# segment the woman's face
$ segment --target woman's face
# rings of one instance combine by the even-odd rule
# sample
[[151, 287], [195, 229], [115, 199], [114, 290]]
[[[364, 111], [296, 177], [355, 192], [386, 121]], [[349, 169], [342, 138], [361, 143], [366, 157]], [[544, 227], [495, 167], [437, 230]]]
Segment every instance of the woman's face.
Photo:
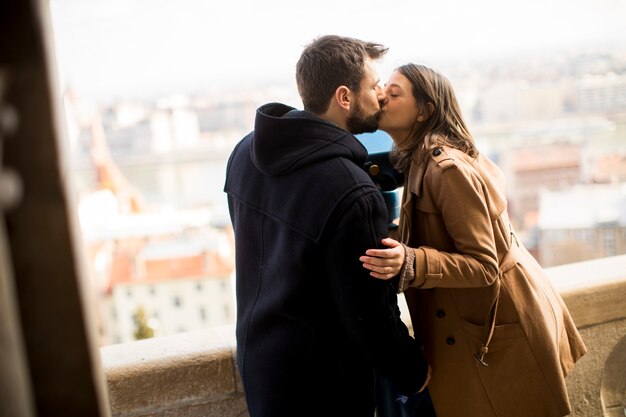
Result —
[[394, 71], [385, 85], [385, 90], [386, 102], [383, 107], [382, 115], [379, 121], [379, 128], [387, 133], [391, 136], [398, 147], [402, 149], [402, 143], [407, 139], [409, 134], [417, 120], [420, 113], [417, 103], [412, 93], [412, 86], [409, 80], [398, 71]]

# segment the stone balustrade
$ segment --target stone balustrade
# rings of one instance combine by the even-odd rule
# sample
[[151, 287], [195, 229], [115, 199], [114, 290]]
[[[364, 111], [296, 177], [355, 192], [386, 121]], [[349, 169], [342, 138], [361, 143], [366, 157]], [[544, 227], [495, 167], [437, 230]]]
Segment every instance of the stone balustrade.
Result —
[[[211, 329], [103, 347], [101, 353], [107, 381], [109, 399], [113, 417], [231, 417], [248, 415], [236, 366], [234, 332], [232, 325]], [[578, 363], [567, 380], [573, 409], [572, 417], [624, 417], [626, 402], [626, 255], [548, 268], [546, 271], [566, 302], [588, 347], [588, 353]]]

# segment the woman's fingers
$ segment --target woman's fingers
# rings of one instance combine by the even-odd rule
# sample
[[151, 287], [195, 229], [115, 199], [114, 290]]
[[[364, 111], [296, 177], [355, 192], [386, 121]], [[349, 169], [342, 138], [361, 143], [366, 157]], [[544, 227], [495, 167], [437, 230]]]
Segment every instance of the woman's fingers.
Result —
[[370, 271], [370, 276], [380, 279], [389, 279], [394, 277], [398, 272], [402, 264], [390, 265], [382, 264], [389, 261], [385, 259], [381, 259], [366, 257], [361, 257], [360, 259], [363, 263], [364, 268]]
[[380, 273], [390, 273], [394, 271], [395, 269], [394, 267], [390, 266], [377, 265], [370, 263], [364, 262], [363, 265], [364, 268]]
[[370, 249], [366, 250], [366, 255], [377, 257], [391, 258], [394, 257], [404, 256], [404, 249], [401, 244], [397, 241], [393, 239], [389, 238], [384, 238], [382, 241], [383, 244], [389, 248], [385, 249]]
[[394, 271], [390, 268], [386, 267], [387, 268], [382, 268], [378, 267], [374, 268], [369, 268], [368, 265], [364, 264], [365, 268], [370, 270], [370, 275], [373, 277], [380, 279], [388, 279], [392, 278], [396, 275]]
[[370, 249], [366, 250], [366, 255], [374, 257], [383, 258], [392, 258], [396, 256], [397, 256], [397, 252], [391, 249]]
[[376, 278], [383, 279], [388, 279], [393, 277], [399, 273], [403, 264], [405, 255], [403, 246], [398, 242], [390, 238], [386, 238], [382, 240], [383, 244], [389, 247], [388, 249], [370, 249], [366, 250], [366, 255], [359, 258], [362, 263], [364, 268], [370, 270], [370, 275]]
[[371, 271], [370, 274], [373, 277], [378, 279], [387, 280], [392, 278], [396, 275], [394, 274], [382, 274]]
[[401, 245], [401, 243], [391, 238], [384, 238], [382, 241], [383, 244], [391, 248], [393, 248]]
[[369, 256], [362, 256], [358, 259], [365, 264], [370, 264], [376, 266], [384, 266], [385, 262], [388, 260], [377, 257]]
[[402, 265], [404, 259], [396, 258], [384, 258], [378, 257], [362, 256], [358, 259], [365, 264], [368, 264], [377, 267], [392, 267], [396, 268]]

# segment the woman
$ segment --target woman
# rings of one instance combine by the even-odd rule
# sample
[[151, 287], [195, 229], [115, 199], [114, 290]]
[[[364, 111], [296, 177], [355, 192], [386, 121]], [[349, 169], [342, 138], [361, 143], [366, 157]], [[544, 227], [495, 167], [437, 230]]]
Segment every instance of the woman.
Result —
[[387, 99], [379, 126], [394, 139], [396, 168], [404, 174], [405, 180], [399, 228], [401, 244], [391, 239], [385, 239], [389, 249], [370, 249], [360, 259], [375, 278], [386, 279], [398, 276], [398, 291], [405, 293], [416, 335], [423, 339], [425, 352], [433, 371], [429, 388], [438, 417], [559, 417], [571, 413], [564, 379], [586, 348], [559, 294], [552, 286], [539, 265], [523, 246], [508, 221], [503, 175], [496, 165], [479, 152], [463, 119], [451, 84], [444, 76], [427, 67], [409, 64], [394, 71], [385, 87]]

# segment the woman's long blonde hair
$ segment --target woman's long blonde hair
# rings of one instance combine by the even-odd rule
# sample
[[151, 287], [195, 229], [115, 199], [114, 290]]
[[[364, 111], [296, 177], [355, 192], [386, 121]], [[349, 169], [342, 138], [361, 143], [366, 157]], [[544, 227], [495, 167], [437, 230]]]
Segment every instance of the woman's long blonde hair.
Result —
[[443, 75], [428, 67], [409, 63], [396, 69], [409, 80], [412, 86], [412, 93], [420, 110], [426, 117], [422, 122], [415, 122], [409, 135], [408, 146], [402, 149], [394, 148], [393, 155], [394, 164], [399, 171], [406, 173], [410, 166], [414, 154], [421, 146], [442, 145], [449, 146], [463, 151], [473, 157], [478, 156], [478, 151], [472, 136], [463, 119], [454, 90], [449, 80]]

